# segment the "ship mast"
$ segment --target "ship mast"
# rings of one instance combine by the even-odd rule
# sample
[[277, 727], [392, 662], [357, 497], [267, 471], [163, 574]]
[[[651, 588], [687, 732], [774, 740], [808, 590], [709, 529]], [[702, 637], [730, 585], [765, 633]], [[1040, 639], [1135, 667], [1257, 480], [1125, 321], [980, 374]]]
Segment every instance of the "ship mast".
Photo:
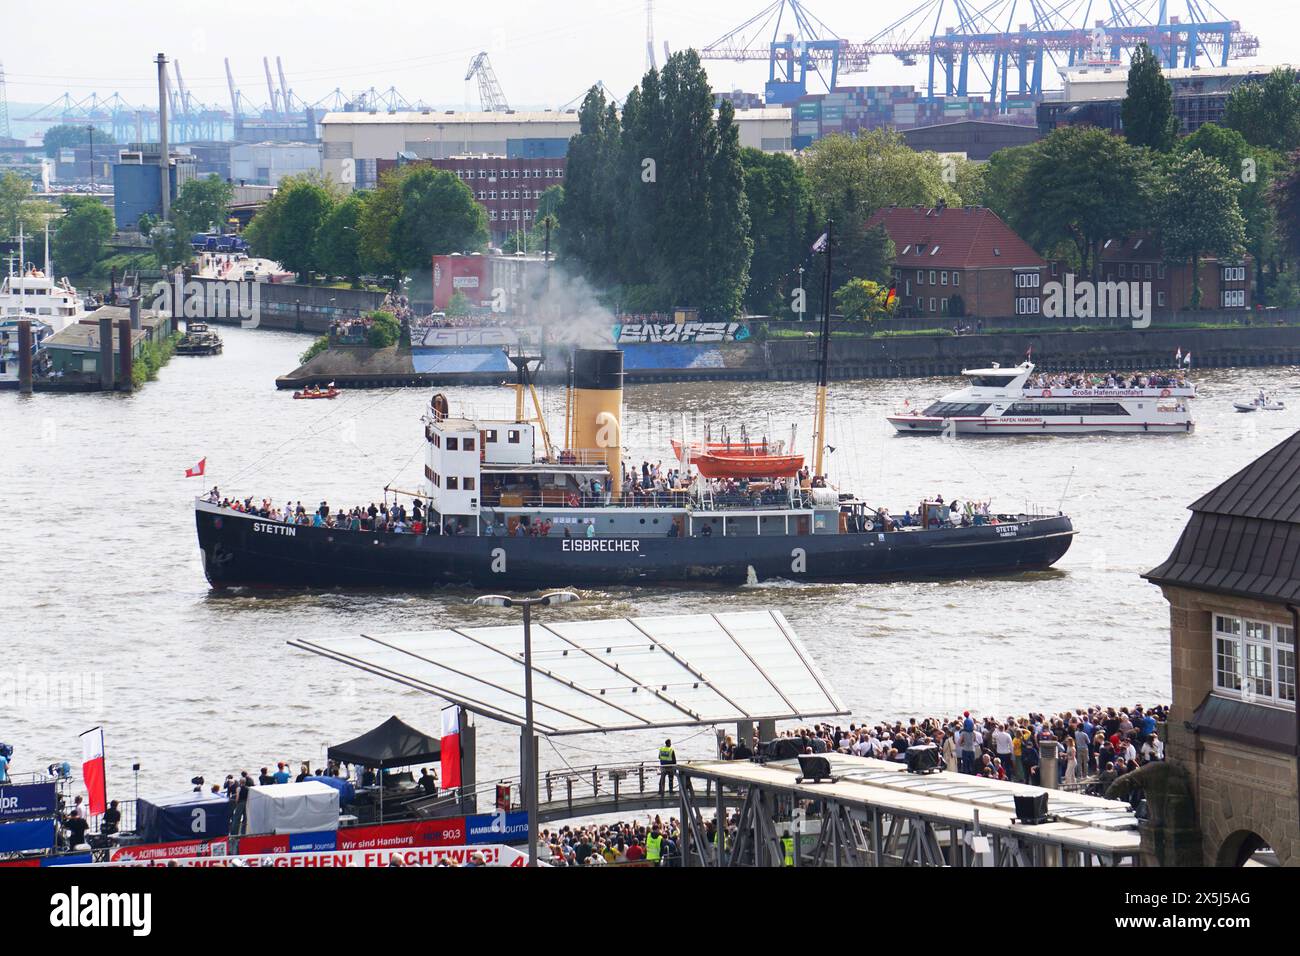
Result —
[[825, 271], [823, 283], [823, 309], [820, 334], [820, 352], [818, 366], [816, 417], [814, 429], [814, 477], [823, 476], [824, 450], [826, 446], [826, 401], [827, 397], [832, 289], [833, 220], [828, 220], [824, 237]]

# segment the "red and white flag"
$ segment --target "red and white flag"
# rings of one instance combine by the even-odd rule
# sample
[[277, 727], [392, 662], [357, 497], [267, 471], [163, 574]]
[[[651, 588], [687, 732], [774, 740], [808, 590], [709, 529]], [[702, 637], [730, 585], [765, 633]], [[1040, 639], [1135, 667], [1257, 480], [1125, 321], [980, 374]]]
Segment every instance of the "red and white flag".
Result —
[[205, 456], [197, 465], [192, 468], [186, 468], [185, 475], [186, 478], [195, 477], [201, 477], [205, 475], [206, 460]]
[[107, 808], [105, 763], [103, 735], [103, 727], [96, 727], [80, 735], [83, 757], [83, 779], [88, 793], [89, 811], [91, 815], [102, 815]]
[[460, 734], [460, 710], [458, 706], [452, 705], [441, 710], [441, 729], [440, 754], [442, 779], [441, 784], [443, 788], [457, 788], [461, 786]]

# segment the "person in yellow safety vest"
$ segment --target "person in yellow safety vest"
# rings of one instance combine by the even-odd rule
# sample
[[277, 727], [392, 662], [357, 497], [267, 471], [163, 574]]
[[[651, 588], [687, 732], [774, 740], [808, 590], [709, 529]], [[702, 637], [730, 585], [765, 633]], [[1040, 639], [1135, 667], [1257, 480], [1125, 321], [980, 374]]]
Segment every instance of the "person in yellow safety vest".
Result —
[[666, 739], [663, 746], [658, 749], [658, 756], [661, 772], [658, 788], [658, 794], [662, 797], [664, 793], [665, 782], [667, 782], [669, 794], [673, 793], [674, 782], [672, 770], [666, 769], [676, 765], [675, 753], [670, 739]]
[[794, 867], [794, 841], [789, 831], [787, 830], [783, 832], [781, 841], [784, 852], [784, 866], [789, 867]]
[[653, 865], [658, 865], [663, 855], [663, 837], [657, 824], [646, 838], [646, 861]]

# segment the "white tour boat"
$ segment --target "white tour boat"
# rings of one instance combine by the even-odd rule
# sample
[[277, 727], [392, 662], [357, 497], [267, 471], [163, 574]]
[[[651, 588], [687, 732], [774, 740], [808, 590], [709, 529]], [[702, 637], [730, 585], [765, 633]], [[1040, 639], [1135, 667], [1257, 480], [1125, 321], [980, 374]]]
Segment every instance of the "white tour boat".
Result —
[[970, 384], [965, 388], [949, 394], [922, 410], [910, 408], [886, 417], [900, 434], [1006, 435], [1011, 434], [1077, 434], [1095, 432], [1187, 432], [1194, 428], [1189, 406], [1196, 393], [1193, 385], [1122, 388], [1043, 387], [1030, 383], [1035, 365], [1028, 361], [1014, 367], [963, 370]]

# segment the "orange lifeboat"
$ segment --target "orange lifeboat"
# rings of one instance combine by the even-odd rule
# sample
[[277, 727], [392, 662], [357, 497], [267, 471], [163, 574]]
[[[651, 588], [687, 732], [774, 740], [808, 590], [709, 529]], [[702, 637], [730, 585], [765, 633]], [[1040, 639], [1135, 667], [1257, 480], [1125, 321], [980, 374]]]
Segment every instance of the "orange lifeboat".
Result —
[[741, 441], [737, 442], [716, 441], [700, 442], [696, 441], [684, 446], [682, 442], [672, 438], [671, 444], [675, 457], [680, 461], [684, 461], [684, 454], [688, 449], [692, 462], [703, 454], [722, 454], [727, 455], [756, 454], [765, 456], [778, 449], [770, 447], [766, 441], [754, 442]]
[[765, 478], [793, 476], [802, 468], [805, 458], [801, 455], [777, 455], [755, 452], [747, 453], [737, 449], [729, 451], [706, 451], [692, 455], [690, 460], [703, 476], [710, 478]]

